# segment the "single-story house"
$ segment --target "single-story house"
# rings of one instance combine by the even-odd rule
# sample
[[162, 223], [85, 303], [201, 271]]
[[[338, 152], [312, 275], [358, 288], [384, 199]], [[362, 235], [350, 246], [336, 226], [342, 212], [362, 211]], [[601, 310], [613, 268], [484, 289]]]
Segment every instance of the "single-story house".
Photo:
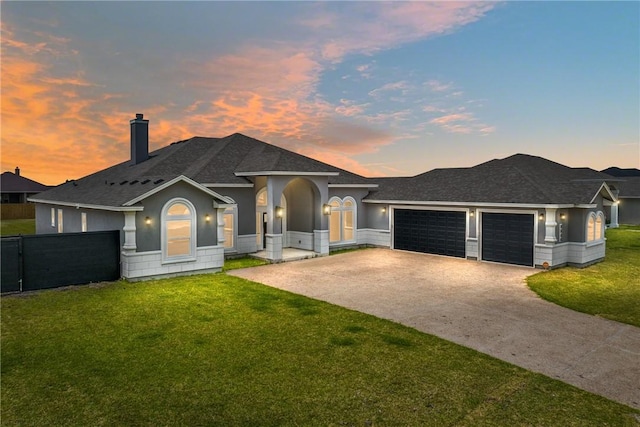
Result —
[[614, 167], [601, 171], [617, 179], [615, 184], [619, 191], [617, 195], [618, 201], [614, 209], [618, 209], [618, 222], [621, 224], [636, 225], [640, 225], [640, 170], [631, 168], [627, 169], [623, 169]]
[[21, 175], [20, 167], [16, 167], [14, 172], [7, 171], [1, 174], [0, 179], [1, 203], [27, 203], [27, 199], [52, 187], [50, 187], [25, 177]]
[[36, 203], [36, 230], [37, 234], [121, 229], [122, 254], [121, 259], [122, 276], [131, 279], [218, 270], [227, 256], [258, 253], [275, 262], [282, 260], [283, 248], [297, 248], [325, 256], [331, 250], [352, 246], [375, 246], [535, 267], [584, 266], [605, 258], [604, 207], [617, 202], [606, 175], [588, 168], [570, 168], [539, 157], [518, 154], [468, 168], [438, 169], [413, 177], [368, 178], [237, 133], [223, 138], [192, 137], [149, 153], [148, 122], [140, 113], [131, 122], [131, 160], [59, 186], [30, 199]]

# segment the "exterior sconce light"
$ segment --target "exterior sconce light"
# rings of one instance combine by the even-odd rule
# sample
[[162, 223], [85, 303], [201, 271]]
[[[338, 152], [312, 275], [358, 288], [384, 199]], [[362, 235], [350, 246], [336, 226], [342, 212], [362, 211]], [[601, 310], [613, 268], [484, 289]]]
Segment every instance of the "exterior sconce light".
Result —
[[469, 212], [469, 215], [472, 219], [475, 215], [475, 212], [476, 211], [472, 210]]
[[275, 216], [278, 218], [283, 218], [284, 214], [284, 208], [280, 207], [281, 206], [276, 206], [275, 209]]
[[541, 221], [545, 220], [543, 219], [545, 218], [543, 213], [540, 213], [539, 216], [539, 220]]
[[561, 215], [560, 213], [560, 218], [561, 220], [565, 220], [566, 216], [563, 212]]
[[323, 204], [322, 207], [322, 211], [324, 215], [330, 215], [331, 213], [331, 206], [328, 204]]
[[205, 216], [205, 220], [206, 222], [210, 222], [211, 218], [209, 214], [206, 214]]
[[145, 223], [146, 225], [150, 225], [151, 223], [151, 219], [148, 215], [145, 219]]
[[382, 211], [383, 214], [386, 213], [387, 210], [386, 207], [383, 207], [381, 211]]

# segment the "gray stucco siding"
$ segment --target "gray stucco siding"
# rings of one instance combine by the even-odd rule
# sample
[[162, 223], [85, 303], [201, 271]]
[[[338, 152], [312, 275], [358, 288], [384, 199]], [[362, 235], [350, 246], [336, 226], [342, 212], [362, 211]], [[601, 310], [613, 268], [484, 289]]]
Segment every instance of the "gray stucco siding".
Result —
[[640, 198], [620, 198], [619, 211], [619, 218], [618, 222], [621, 224], [636, 225], [640, 225]]
[[[161, 216], [162, 210], [166, 203], [175, 198], [184, 198], [194, 205], [196, 221], [196, 247], [204, 247], [217, 245], [217, 220], [216, 212], [213, 206], [214, 200], [212, 196], [184, 182], [179, 182], [141, 201], [138, 205], [144, 207], [143, 211], [136, 213], [136, 252], [144, 252], [161, 250]], [[146, 217], [151, 218], [151, 225], [145, 222]], [[206, 221], [205, 216], [210, 214], [210, 222]]]
[[239, 235], [252, 234], [256, 233], [255, 226], [255, 217], [255, 205], [256, 193], [255, 188], [224, 188], [212, 188], [212, 190], [222, 195], [231, 197], [237, 204], [238, 226], [237, 232]]
[[[124, 223], [124, 217], [122, 212], [108, 211], [72, 207], [38, 203], [36, 206], [36, 234], [49, 234], [58, 232], [58, 211], [62, 209], [63, 215], [63, 232], [82, 232], [82, 213], [86, 213], [87, 223], [87, 231], [97, 231], [122, 230]], [[51, 211], [52, 207], [55, 211], [55, 225], [51, 226]]]

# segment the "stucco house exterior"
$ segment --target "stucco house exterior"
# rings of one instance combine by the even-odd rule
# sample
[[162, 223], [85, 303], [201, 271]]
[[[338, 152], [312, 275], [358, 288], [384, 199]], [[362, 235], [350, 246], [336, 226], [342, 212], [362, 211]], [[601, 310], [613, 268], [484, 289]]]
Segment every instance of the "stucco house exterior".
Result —
[[611, 177], [588, 168], [570, 168], [539, 157], [519, 154], [468, 168], [438, 169], [413, 177], [387, 178], [367, 178], [240, 134], [219, 138], [196, 137], [174, 143], [152, 152], [148, 151], [148, 122], [140, 113], [131, 122], [131, 160], [57, 187], [30, 199], [36, 203], [36, 233], [121, 230], [122, 251], [121, 264], [123, 278], [133, 279], [218, 270], [228, 256], [257, 253], [274, 262], [281, 261], [284, 248], [295, 248], [326, 256], [331, 250], [352, 246], [375, 246], [535, 267], [584, 266], [605, 258], [605, 207], [616, 203], [615, 189], [606, 180]]

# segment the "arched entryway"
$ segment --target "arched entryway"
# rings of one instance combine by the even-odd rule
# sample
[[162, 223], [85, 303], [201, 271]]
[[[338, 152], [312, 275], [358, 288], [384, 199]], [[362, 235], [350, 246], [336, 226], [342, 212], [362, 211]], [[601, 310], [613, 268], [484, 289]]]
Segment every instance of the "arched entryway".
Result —
[[[258, 191], [256, 195], [256, 243], [258, 251], [264, 250], [266, 246], [267, 222], [268, 222], [267, 215], [268, 204], [266, 187]], [[283, 192], [280, 201], [280, 206], [282, 209], [282, 230], [283, 236], [287, 236], [287, 219], [288, 213], [286, 197]], [[288, 247], [286, 239], [283, 239], [283, 247]]]

